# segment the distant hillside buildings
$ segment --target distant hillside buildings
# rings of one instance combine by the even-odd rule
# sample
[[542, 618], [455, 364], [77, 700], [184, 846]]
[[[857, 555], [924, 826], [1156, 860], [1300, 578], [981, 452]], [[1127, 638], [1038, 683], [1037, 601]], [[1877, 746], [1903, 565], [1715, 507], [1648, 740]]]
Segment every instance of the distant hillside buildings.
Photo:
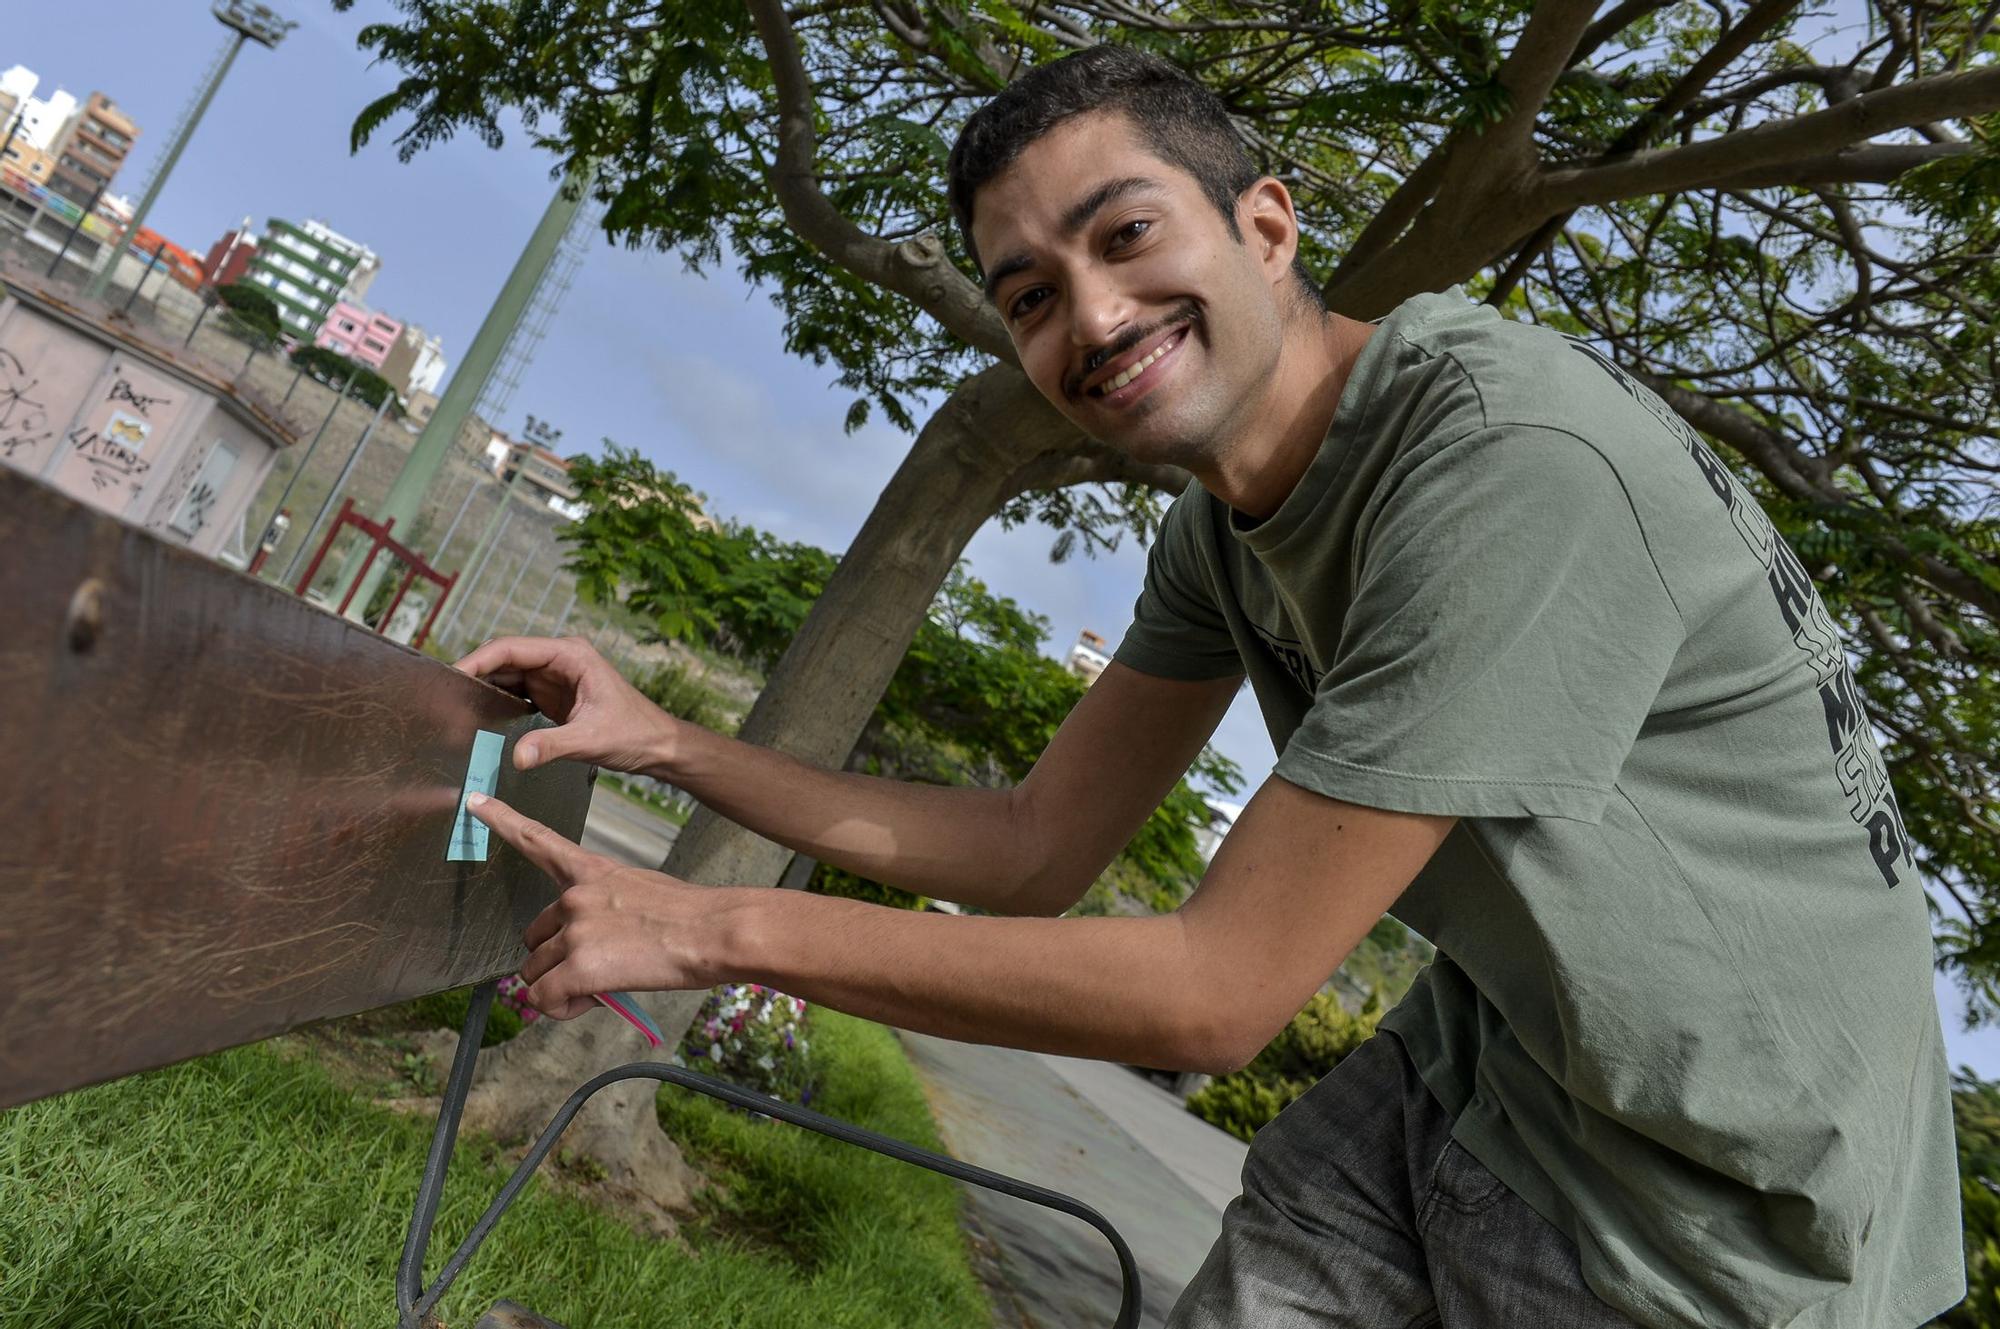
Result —
[[299, 225], [273, 217], [260, 237], [248, 217], [210, 246], [204, 265], [211, 282], [220, 287], [245, 279], [265, 288], [279, 304], [286, 332], [294, 341], [328, 348], [382, 375], [412, 407], [419, 395], [434, 395], [448, 368], [440, 338], [420, 326], [370, 308], [360, 299], [381, 269], [379, 255], [313, 219]]
[[376, 252], [315, 220], [298, 223], [271, 217], [248, 262], [247, 280], [266, 289], [278, 305], [280, 319], [290, 337], [302, 342], [312, 341], [336, 302], [359, 303], [381, 267]]
[[1089, 684], [1095, 682], [1110, 662], [1104, 638], [1094, 631], [1083, 630], [1064, 663], [1066, 668]]
[[[287, 343], [327, 347], [382, 375], [406, 401], [420, 395], [433, 398], [448, 368], [440, 339], [414, 323], [370, 308], [364, 300], [382, 265], [378, 253], [318, 220], [269, 219], [260, 236], [247, 216], [199, 257], [146, 228], [126, 240], [127, 249], [187, 287], [220, 287], [246, 281], [263, 288], [275, 302]], [[18, 64], [0, 73], [0, 212], [17, 224], [69, 225], [81, 209], [92, 209], [78, 251], [90, 263], [90, 248], [100, 240], [114, 243], [133, 217], [130, 202], [110, 192], [141, 130], [104, 92], [93, 92], [83, 101], [60, 87], [44, 98], [36, 95], [42, 81], [36, 72]]]
[[379, 373], [405, 398], [418, 391], [433, 393], [443, 377], [444, 361], [440, 339], [419, 327], [344, 301], [336, 303], [315, 335], [315, 345], [332, 350]]
[[487, 463], [502, 482], [512, 482], [519, 471], [522, 488], [557, 514], [570, 519], [580, 518], [588, 511], [568, 477], [568, 463], [551, 449], [534, 443], [519, 441], [496, 429], [492, 431], [486, 451]]
[[0, 75], [0, 165], [84, 208], [107, 194], [139, 135], [139, 126], [102, 92], [94, 92], [80, 105], [73, 94], [59, 88], [46, 99], [34, 96], [41, 80], [35, 72], [17, 64]]

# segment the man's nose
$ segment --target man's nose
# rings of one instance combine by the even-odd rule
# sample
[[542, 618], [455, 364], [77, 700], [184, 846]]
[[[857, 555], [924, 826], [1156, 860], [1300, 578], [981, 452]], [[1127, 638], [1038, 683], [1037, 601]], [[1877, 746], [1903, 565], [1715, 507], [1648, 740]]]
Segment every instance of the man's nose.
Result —
[[1117, 284], [1106, 277], [1092, 274], [1076, 279], [1072, 285], [1070, 306], [1072, 343], [1080, 349], [1092, 353], [1112, 344], [1119, 333], [1133, 323], [1136, 304]]

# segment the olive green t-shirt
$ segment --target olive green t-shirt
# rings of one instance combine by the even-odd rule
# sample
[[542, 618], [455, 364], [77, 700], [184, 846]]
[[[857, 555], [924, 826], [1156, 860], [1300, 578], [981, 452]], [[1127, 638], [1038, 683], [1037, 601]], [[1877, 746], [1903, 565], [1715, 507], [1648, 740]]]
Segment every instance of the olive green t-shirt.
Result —
[[1253, 524], [1195, 485], [1171, 507], [1118, 661], [1175, 679], [1248, 674], [1288, 782], [1351, 803], [1462, 819], [1392, 912], [1435, 945], [1439, 956], [1382, 1026], [1401, 1038], [1468, 1150], [1578, 1243], [1587, 1282], [1605, 1300], [1645, 1325], [1903, 1329], [1950, 1307], [1964, 1291], [1955, 1151], [1923, 885], [1838, 635], [1805, 570], [1728, 468], [1659, 399], [1579, 341], [1506, 319], [1456, 293], [1412, 298], [1382, 322], [1362, 352], [1316, 460], [1273, 517]]

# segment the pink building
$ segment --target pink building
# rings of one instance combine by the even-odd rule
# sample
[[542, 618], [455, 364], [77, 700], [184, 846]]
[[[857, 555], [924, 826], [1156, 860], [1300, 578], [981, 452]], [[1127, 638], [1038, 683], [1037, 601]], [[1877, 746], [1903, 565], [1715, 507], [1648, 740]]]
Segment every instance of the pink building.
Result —
[[334, 351], [379, 372], [403, 330], [404, 324], [400, 321], [341, 300], [335, 303], [324, 319], [314, 339], [314, 345]]

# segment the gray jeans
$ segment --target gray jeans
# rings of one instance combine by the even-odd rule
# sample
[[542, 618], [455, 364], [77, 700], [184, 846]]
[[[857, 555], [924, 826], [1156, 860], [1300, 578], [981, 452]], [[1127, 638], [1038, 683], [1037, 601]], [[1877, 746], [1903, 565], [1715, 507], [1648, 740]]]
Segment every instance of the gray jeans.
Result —
[[1384, 1034], [1370, 1040], [1254, 1137], [1243, 1170], [1243, 1192], [1225, 1211], [1221, 1235], [1168, 1317], [1168, 1329], [1456, 1329], [1630, 1329], [1635, 1323], [1601, 1301], [1583, 1282], [1576, 1247], [1451, 1138], [1452, 1120], [1426, 1088], [1396, 1036]]

